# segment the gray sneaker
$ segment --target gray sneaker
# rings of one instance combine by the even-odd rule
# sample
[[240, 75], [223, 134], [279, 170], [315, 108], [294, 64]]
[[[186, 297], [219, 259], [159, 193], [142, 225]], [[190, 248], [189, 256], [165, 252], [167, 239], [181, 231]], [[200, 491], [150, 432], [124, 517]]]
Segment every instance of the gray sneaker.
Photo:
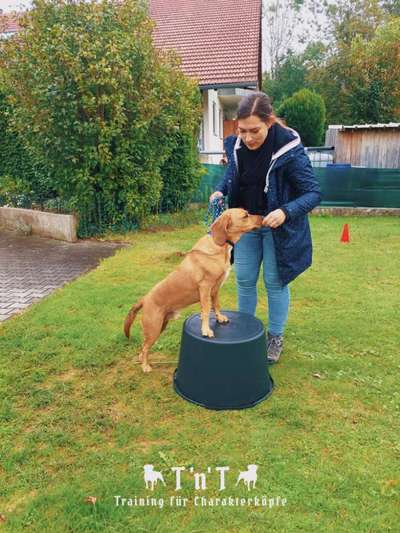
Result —
[[271, 335], [268, 331], [267, 348], [267, 364], [273, 364], [278, 362], [283, 349], [283, 335], [276, 335], [278, 336]]

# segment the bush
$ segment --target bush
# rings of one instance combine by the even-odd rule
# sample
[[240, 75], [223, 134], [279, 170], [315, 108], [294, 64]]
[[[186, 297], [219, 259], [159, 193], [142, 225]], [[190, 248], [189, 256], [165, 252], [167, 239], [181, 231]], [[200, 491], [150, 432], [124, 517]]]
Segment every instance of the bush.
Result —
[[[34, 164], [47, 171], [59, 205], [79, 215], [79, 232], [81, 236], [112, 229], [128, 228], [136, 225], [159, 205], [184, 204], [191, 184], [196, 187], [201, 166], [193, 152], [198, 135], [201, 116], [201, 102], [197, 83], [184, 76], [179, 67], [180, 61], [176, 54], [159, 51], [153, 46], [152, 33], [155, 23], [148, 17], [146, 5], [140, 0], [105, 0], [95, 1], [35, 0], [31, 11], [27, 12], [21, 22], [22, 29], [16, 37], [3, 41], [0, 59], [8, 104], [13, 107], [9, 118], [10, 126], [27, 148]], [[163, 184], [166, 192], [165, 201], [162, 194]]]
[[9, 119], [12, 109], [7, 103], [4, 93], [0, 90], [0, 205], [7, 204], [17, 207], [31, 207], [33, 203], [43, 207], [45, 199], [54, 197], [55, 193], [54, 188], [52, 187], [50, 178], [43, 167], [34, 163], [29, 153], [23, 145], [17, 133], [12, 131], [9, 126]]
[[278, 115], [283, 118], [288, 126], [293, 128], [300, 134], [302, 141], [305, 146], [318, 146], [322, 144], [324, 135], [326, 111], [324, 101], [320, 95], [307, 89], [302, 89], [283, 101], [282, 105], [278, 108]]
[[160, 203], [160, 211], [176, 211], [181, 209], [189, 203], [198, 189], [200, 185], [202, 175], [207, 173], [206, 169], [201, 165], [198, 164], [198, 158], [197, 143], [189, 135], [178, 132], [175, 137], [175, 147], [169, 158], [163, 166], [161, 170], [161, 174], [163, 178], [163, 186]]

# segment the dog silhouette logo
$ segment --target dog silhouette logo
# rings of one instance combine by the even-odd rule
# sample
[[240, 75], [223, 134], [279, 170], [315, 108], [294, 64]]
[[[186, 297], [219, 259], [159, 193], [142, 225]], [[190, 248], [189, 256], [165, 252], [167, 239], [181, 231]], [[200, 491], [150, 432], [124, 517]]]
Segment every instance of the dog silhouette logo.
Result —
[[251, 464], [247, 466], [248, 470], [246, 471], [240, 472], [237, 480], [236, 485], [237, 486], [242, 479], [243, 483], [247, 486], [248, 490], [250, 490], [250, 486], [252, 482], [252, 487], [254, 490], [257, 477], [257, 465]]
[[154, 490], [154, 486], [156, 485], [158, 481], [161, 481], [164, 485], [165, 486], [166, 485], [161, 472], [154, 470], [154, 466], [151, 464], [147, 464], [143, 466], [144, 470], [144, 479], [146, 486], [147, 489], [151, 488], [151, 490]]

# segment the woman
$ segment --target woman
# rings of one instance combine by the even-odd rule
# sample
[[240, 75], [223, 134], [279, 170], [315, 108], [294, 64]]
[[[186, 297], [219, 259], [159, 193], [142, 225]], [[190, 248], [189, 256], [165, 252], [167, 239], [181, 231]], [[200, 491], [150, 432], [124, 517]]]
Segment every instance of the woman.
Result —
[[238, 123], [238, 136], [229, 138], [225, 145], [228, 157], [228, 168], [209, 201], [227, 194], [229, 207], [243, 207], [251, 214], [263, 215], [263, 227], [242, 236], [234, 250], [234, 264], [237, 282], [239, 311], [255, 315], [257, 300], [257, 284], [261, 263], [263, 263], [263, 278], [267, 293], [269, 321], [267, 351], [267, 361], [271, 364], [278, 361], [283, 349], [283, 335], [288, 316], [290, 297], [289, 283], [310, 266], [312, 261], [312, 243], [307, 213], [319, 204], [321, 198], [320, 187], [314, 175], [310, 161], [301, 142], [299, 134], [294, 130], [285, 126], [274, 114], [269, 97], [265, 93], [255, 92], [243, 98], [240, 103], [237, 115]]

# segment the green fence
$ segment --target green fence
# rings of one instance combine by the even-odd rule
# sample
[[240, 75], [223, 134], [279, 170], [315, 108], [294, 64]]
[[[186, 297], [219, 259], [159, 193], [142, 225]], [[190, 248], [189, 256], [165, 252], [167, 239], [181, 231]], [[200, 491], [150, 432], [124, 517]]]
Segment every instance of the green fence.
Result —
[[[315, 174], [320, 183], [322, 192], [322, 199], [321, 206], [380, 207], [389, 208], [400, 208], [400, 169], [382, 169], [355, 167], [345, 167], [333, 165], [321, 168], [314, 168]], [[224, 174], [226, 166], [212, 164], [204, 164], [208, 172], [203, 178], [199, 189], [194, 197], [193, 202], [207, 203], [209, 196], [215, 189], [216, 185]]]
[[198, 190], [192, 199], [193, 202], [208, 203], [208, 199], [210, 195], [215, 189], [215, 187], [218, 183], [222, 177], [225, 171], [226, 167], [222, 165], [212, 164], [203, 164], [207, 171], [207, 173], [202, 178], [200, 186]]
[[324, 168], [314, 168], [315, 173], [321, 185], [322, 193], [322, 205], [364, 207], [375, 207], [396, 208], [400, 207], [400, 169], [381, 169], [356, 167], [342, 168], [339, 166], [328, 167]]

